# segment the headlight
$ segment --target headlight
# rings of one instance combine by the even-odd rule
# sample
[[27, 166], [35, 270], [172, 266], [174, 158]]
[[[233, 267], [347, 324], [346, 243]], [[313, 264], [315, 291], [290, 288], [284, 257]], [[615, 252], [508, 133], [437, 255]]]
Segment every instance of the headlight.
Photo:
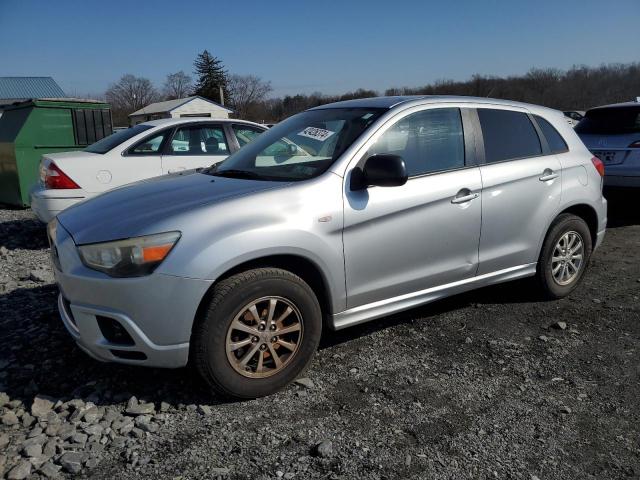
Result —
[[109, 242], [84, 245], [78, 247], [81, 259], [85, 265], [89, 268], [103, 272], [112, 277], [134, 277], [148, 275], [164, 260], [181, 236], [180, 232], [168, 232], [164, 233]]

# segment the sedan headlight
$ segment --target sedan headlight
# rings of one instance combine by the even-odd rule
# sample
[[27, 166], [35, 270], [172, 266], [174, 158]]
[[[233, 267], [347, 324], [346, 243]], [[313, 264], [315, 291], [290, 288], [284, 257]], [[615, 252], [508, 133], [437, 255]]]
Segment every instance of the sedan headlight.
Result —
[[136, 277], [151, 274], [156, 267], [160, 265], [175, 245], [181, 236], [180, 232], [168, 232], [164, 233], [109, 242], [84, 245], [78, 247], [82, 262], [89, 268], [103, 272], [112, 277]]

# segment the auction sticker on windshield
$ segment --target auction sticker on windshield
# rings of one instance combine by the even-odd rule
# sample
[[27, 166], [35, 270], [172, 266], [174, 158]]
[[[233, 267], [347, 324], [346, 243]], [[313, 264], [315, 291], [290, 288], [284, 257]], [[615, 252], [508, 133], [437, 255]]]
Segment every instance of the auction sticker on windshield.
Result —
[[311, 127], [307, 127], [301, 132], [297, 135], [314, 139], [320, 141], [324, 141], [333, 135], [335, 132], [319, 128]]

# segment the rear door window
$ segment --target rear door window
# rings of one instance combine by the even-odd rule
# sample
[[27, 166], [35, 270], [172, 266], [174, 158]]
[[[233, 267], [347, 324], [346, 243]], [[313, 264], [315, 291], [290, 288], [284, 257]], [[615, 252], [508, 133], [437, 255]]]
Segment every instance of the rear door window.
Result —
[[229, 149], [222, 126], [206, 125], [199, 126], [191, 126], [178, 128], [170, 143], [169, 154], [178, 155], [229, 155]]
[[566, 143], [558, 131], [548, 121], [543, 118], [539, 116], [535, 115], [534, 117], [544, 136], [552, 153], [562, 153], [568, 151], [568, 147]]
[[484, 141], [486, 163], [492, 163], [541, 155], [542, 151], [539, 137], [527, 114], [516, 111], [480, 108], [478, 113]]

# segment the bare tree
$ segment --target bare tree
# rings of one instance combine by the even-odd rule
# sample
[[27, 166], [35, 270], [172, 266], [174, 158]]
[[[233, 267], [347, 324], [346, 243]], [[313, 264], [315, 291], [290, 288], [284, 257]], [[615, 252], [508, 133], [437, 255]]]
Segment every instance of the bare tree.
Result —
[[183, 71], [181, 71], [167, 75], [163, 88], [163, 92], [166, 99], [169, 100], [183, 98], [189, 95], [193, 90], [193, 85], [192, 78]]
[[251, 116], [252, 109], [257, 104], [263, 102], [268, 94], [272, 91], [271, 83], [263, 80], [255, 75], [233, 75], [228, 78], [228, 86], [231, 104], [235, 110], [235, 116], [242, 118], [247, 118]]
[[135, 76], [131, 74], [124, 74], [118, 82], [110, 85], [105, 94], [106, 99], [112, 106], [112, 110], [126, 112], [127, 114], [137, 110], [153, 102], [158, 98], [158, 94], [150, 80], [145, 78]]

